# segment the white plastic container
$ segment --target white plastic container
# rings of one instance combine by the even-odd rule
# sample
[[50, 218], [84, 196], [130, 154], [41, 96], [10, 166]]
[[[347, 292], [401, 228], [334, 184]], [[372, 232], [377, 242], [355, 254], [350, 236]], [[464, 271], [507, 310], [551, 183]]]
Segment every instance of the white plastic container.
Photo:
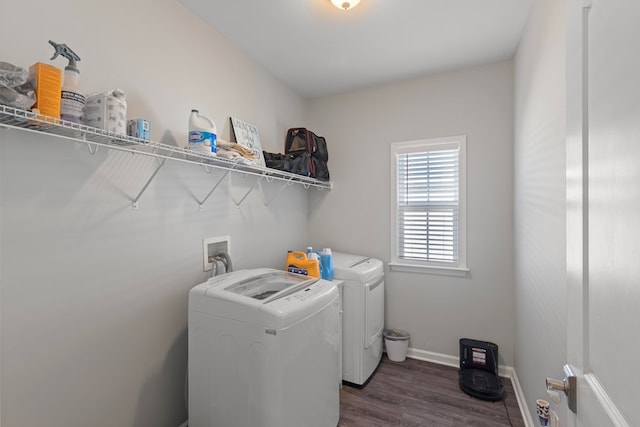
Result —
[[125, 93], [119, 89], [115, 89], [109, 92], [94, 94], [87, 97], [85, 109], [85, 122], [87, 125], [120, 135], [127, 135], [127, 105]]
[[385, 346], [389, 360], [396, 362], [403, 362], [406, 358], [410, 336], [409, 336], [408, 332], [396, 329], [392, 329], [384, 332]]
[[216, 151], [217, 128], [214, 122], [211, 118], [200, 114], [198, 110], [194, 109], [191, 112], [189, 120], [189, 129], [188, 148], [195, 153], [209, 155], [215, 155]]

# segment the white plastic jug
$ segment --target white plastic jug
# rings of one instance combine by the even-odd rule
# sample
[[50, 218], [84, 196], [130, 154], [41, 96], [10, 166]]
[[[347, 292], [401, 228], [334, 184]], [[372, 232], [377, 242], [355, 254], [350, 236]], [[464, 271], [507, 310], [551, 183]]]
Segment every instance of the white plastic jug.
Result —
[[217, 128], [214, 122], [211, 118], [200, 114], [198, 110], [194, 109], [191, 112], [189, 120], [189, 133], [188, 148], [195, 153], [210, 155], [215, 155], [216, 151]]

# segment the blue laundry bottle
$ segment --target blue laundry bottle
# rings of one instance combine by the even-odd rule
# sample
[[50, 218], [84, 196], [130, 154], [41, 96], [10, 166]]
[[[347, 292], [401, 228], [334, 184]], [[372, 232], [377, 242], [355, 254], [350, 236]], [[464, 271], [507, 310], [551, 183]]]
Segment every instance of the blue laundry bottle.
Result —
[[328, 280], [333, 280], [334, 274], [332, 253], [330, 248], [324, 248], [321, 254], [321, 266], [322, 278]]

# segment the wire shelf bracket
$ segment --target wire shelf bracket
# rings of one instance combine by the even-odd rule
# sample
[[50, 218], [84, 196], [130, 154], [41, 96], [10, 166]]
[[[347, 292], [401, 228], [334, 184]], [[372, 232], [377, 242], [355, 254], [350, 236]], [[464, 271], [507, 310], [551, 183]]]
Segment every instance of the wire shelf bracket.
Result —
[[[260, 176], [256, 181], [249, 189], [239, 201], [237, 201], [231, 196], [232, 201], [233, 201], [237, 208], [240, 208], [240, 206], [249, 195], [258, 185], [263, 178], [263, 176]], [[245, 174], [245, 177], [250, 175], [249, 174]]]
[[[279, 189], [278, 189], [274, 195], [267, 200], [263, 194], [263, 203], [265, 207], [266, 207], [270, 206], [273, 201], [275, 200], [285, 187], [292, 185], [292, 182], [289, 180], [283, 182]], [[264, 179], [268, 182], [272, 182], [274, 180], [267, 178]], [[261, 186], [262, 188], [262, 184], [260, 184]]]
[[[212, 188], [207, 194], [202, 201], [198, 200], [199, 205], [199, 209], [201, 212], [204, 208], [203, 207], [204, 204], [218, 187], [226, 176], [229, 174], [230, 170], [226, 170], [225, 172], [218, 180]], [[211, 171], [207, 169], [205, 165], [205, 170], [207, 170], [207, 173], [211, 173]]]
[[138, 202], [139, 200], [162, 167], [166, 164], [167, 159], [165, 158], [156, 157], [157, 161], [158, 161], [158, 165], [139, 193], [137, 197], [132, 201], [132, 209], [137, 210], [138, 208]]

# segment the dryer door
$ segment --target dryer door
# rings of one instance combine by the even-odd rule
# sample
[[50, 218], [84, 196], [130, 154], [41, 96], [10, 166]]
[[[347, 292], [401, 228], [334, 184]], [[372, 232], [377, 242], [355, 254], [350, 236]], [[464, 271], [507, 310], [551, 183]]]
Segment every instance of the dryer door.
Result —
[[367, 284], [365, 288], [365, 341], [364, 343], [365, 349], [369, 349], [374, 343], [379, 342], [383, 333], [384, 321], [384, 275], [382, 275], [374, 281]]

